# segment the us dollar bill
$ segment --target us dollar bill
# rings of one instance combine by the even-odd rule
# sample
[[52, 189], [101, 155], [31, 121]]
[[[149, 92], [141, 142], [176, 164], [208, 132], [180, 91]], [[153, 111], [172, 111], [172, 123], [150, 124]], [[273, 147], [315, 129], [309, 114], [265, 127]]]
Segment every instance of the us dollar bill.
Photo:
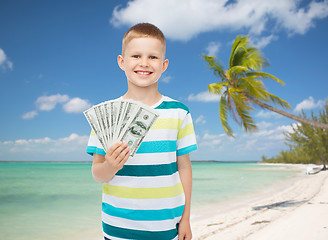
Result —
[[94, 106], [83, 112], [100, 143], [104, 150], [107, 152], [111, 145], [119, 141], [126, 142], [130, 147], [130, 156], [134, 156], [142, 141], [151, 127], [159, 116], [157, 112], [148, 106], [136, 101], [132, 100], [119, 99], [104, 102]]
[[140, 104], [136, 103], [135, 101], [127, 100], [127, 103], [124, 114], [122, 117], [122, 121], [119, 124], [119, 132], [118, 139], [121, 139], [122, 136], [126, 130], [126, 129], [133, 119], [138, 111], [140, 107]]
[[145, 136], [158, 117], [159, 115], [151, 109], [147, 109], [143, 107], [145, 106], [140, 106], [136, 114], [130, 123], [126, 128], [124, 133], [122, 134], [121, 141], [127, 143], [130, 148], [130, 155], [132, 158], [135, 154]]
[[119, 118], [120, 118], [122, 110], [122, 103], [118, 101], [114, 101], [112, 106], [112, 110], [111, 114], [113, 127], [112, 132], [112, 139], [113, 143], [117, 142], [118, 140], [117, 135]]
[[96, 106], [95, 105], [94, 110], [97, 120], [99, 126], [103, 141], [104, 141], [105, 145], [104, 151], [105, 150], [106, 152], [109, 144], [109, 138], [107, 128], [106, 121], [104, 113], [103, 104], [100, 104]]
[[103, 135], [101, 131], [101, 129], [97, 120], [96, 114], [93, 107], [83, 112], [90, 125], [92, 129], [99, 141], [103, 148], [104, 149], [108, 148], [107, 147], [103, 139]]

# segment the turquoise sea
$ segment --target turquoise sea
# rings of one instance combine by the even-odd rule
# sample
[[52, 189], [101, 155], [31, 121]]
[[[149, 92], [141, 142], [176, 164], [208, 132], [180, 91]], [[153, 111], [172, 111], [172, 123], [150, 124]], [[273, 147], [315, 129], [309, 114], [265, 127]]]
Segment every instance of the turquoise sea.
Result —
[[[14, 163], [2, 162], [0, 166], [0, 240], [63, 240], [67, 239], [94, 240], [101, 240], [101, 231], [100, 214], [102, 185], [94, 181], [91, 174], [91, 163], [50, 163], [46, 162], [36, 163], [19, 162]], [[299, 172], [295, 170], [275, 166], [261, 165], [254, 163], [237, 163], [193, 162], [193, 187], [192, 208], [196, 209], [201, 206], [215, 202], [222, 202], [264, 189], [282, 180], [296, 176]]]

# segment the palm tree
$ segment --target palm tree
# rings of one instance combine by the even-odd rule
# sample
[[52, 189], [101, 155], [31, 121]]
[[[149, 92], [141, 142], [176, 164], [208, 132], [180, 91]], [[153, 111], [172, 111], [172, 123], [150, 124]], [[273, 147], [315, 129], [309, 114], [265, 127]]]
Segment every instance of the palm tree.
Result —
[[222, 80], [221, 82], [213, 83], [208, 85], [209, 93], [220, 94], [219, 111], [220, 119], [224, 129], [229, 136], [233, 136], [233, 131], [228, 123], [228, 113], [230, 113], [238, 124], [247, 131], [257, 130], [257, 127], [249, 111], [254, 110], [253, 106], [257, 105], [261, 107], [272, 111], [302, 123], [309, 124], [319, 128], [328, 129], [328, 125], [303, 118], [269, 105], [271, 103], [280, 105], [283, 108], [291, 108], [289, 104], [284, 100], [268, 92], [261, 79], [271, 79], [284, 86], [284, 82], [269, 73], [261, 72], [262, 68], [269, 65], [267, 61], [258, 49], [249, 45], [248, 36], [237, 36], [233, 44], [229, 62], [229, 69], [225, 70], [221, 63], [216, 61], [216, 57], [203, 55], [203, 58], [208, 64], [209, 69], [213, 70], [215, 75]]

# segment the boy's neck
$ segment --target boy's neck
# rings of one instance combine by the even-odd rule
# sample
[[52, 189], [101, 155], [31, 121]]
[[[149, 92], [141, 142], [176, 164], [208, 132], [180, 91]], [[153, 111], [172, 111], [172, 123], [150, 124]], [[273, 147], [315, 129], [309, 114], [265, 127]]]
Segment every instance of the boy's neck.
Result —
[[162, 97], [162, 95], [157, 91], [159, 90], [153, 91], [149, 91], [149, 89], [145, 89], [137, 91], [132, 91], [129, 89], [123, 96], [124, 99], [131, 99], [142, 102], [144, 104], [151, 106], [158, 102]]

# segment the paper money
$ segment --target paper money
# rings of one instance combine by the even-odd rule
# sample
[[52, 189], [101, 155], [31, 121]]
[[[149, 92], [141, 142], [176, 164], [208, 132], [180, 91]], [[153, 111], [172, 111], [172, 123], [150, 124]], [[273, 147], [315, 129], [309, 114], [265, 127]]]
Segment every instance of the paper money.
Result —
[[133, 157], [141, 144], [141, 143], [159, 115], [156, 111], [148, 106], [136, 101], [132, 100], [119, 99], [117, 100], [107, 101], [94, 106], [83, 112], [96, 136], [106, 152], [115, 142], [121, 141], [127, 143], [130, 147], [130, 156]]
[[121, 141], [126, 142], [130, 148], [130, 155], [132, 155], [133, 156], [139, 147], [146, 134], [154, 123], [158, 116], [153, 112], [148, 110], [141, 107], [136, 114], [133, 119], [124, 131], [124, 133], [121, 138]]

